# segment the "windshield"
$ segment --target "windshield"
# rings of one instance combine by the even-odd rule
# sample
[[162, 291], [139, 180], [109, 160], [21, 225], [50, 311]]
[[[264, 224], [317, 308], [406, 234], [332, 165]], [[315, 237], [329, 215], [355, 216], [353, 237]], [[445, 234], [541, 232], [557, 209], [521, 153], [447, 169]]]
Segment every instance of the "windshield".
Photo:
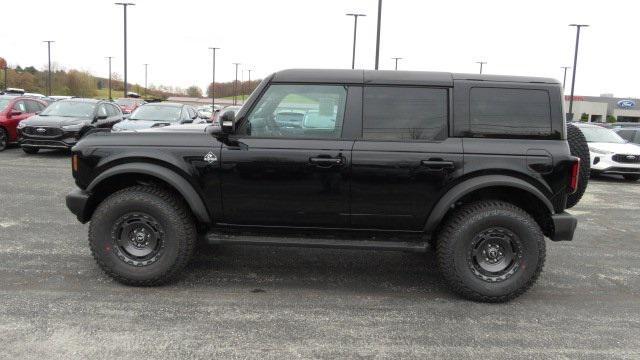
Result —
[[94, 112], [95, 103], [82, 102], [74, 101], [60, 101], [50, 104], [46, 109], [42, 111], [41, 116], [51, 116], [74, 117], [82, 117], [89, 118], [93, 116]]
[[138, 108], [133, 112], [129, 118], [129, 120], [143, 120], [154, 121], [175, 122], [179, 120], [181, 112], [181, 107], [170, 106], [156, 105], [145, 105]]
[[115, 103], [121, 106], [131, 106], [136, 104], [137, 102], [137, 100], [125, 98], [120, 98], [122, 99], [118, 99], [114, 102], [117, 102]]
[[4, 109], [9, 103], [12, 100], [10, 99], [0, 99], [0, 110]]
[[624, 143], [627, 142], [616, 133], [612, 130], [604, 128], [588, 127], [580, 127], [580, 129], [583, 133], [588, 143], [589, 142], [616, 143]]

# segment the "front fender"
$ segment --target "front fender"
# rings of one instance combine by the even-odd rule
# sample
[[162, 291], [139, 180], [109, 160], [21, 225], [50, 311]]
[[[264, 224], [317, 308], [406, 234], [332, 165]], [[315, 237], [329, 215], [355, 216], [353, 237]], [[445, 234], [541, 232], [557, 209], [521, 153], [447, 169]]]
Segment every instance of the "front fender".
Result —
[[200, 222], [207, 223], [211, 223], [211, 218], [207, 210], [201, 197], [191, 184], [186, 179], [170, 169], [155, 164], [135, 162], [117, 165], [106, 170], [95, 177], [87, 187], [86, 191], [91, 192], [103, 181], [115, 175], [130, 173], [137, 173], [155, 177], [169, 184], [182, 195], [191, 209], [193, 214]]
[[435, 230], [449, 210], [454, 204], [466, 195], [480, 189], [494, 187], [510, 187], [526, 191], [540, 200], [546, 207], [550, 214], [554, 213], [553, 205], [550, 201], [538, 188], [526, 181], [512, 176], [504, 175], [484, 175], [472, 178], [454, 186], [437, 202], [430, 214], [425, 225], [424, 230], [428, 232]]

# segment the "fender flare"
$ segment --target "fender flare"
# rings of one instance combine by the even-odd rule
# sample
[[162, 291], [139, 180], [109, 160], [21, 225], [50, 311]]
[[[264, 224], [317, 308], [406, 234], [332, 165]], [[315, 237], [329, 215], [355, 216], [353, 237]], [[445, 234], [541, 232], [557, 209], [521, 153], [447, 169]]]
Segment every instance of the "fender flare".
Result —
[[201, 222], [206, 223], [210, 223], [211, 219], [202, 199], [191, 184], [183, 177], [178, 174], [174, 171], [158, 165], [147, 163], [136, 162], [134, 163], [128, 163], [115, 166], [103, 172], [94, 178], [88, 186], [87, 191], [91, 192], [95, 187], [103, 181], [115, 175], [127, 173], [137, 173], [152, 176], [162, 180], [169, 184], [177, 191], [181, 194], [191, 209], [195, 217]]
[[550, 201], [538, 188], [526, 181], [512, 176], [504, 175], [484, 175], [472, 178], [454, 186], [443, 196], [439, 200], [430, 213], [424, 228], [425, 231], [430, 232], [434, 230], [442, 220], [450, 208], [459, 200], [466, 195], [480, 189], [494, 187], [510, 187], [523, 190], [533, 195], [541, 201], [546, 207], [550, 214], [554, 214], [554, 207]]

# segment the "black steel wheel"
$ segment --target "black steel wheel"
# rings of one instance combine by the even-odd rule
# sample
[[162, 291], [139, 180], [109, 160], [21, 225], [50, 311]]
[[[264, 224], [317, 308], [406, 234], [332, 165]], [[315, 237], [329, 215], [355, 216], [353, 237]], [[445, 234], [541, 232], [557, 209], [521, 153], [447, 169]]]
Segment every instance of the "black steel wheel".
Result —
[[121, 283], [139, 286], [157, 285], [168, 282], [177, 276], [191, 258], [197, 240], [195, 223], [189, 208], [181, 197], [170, 190], [153, 186], [134, 186], [115, 192], [100, 203], [93, 214], [89, 229], [89, 242], [93, 256], [105, 273]]
[[543, 267], [545, 259], [545, 248], [544, 237], [539, 226], [531, 216], [522, 209], [510, 203], [496, 200], [484, 200], [465, 205], [453, 212], [445, 222], [437, 239], [437, 259], [440, 270], [454, 292], [471, 300], [487, 302], [503, 302], [513, 299], [527, 291], [536, 281]]
[[9, 139], [9, 137], [7, 131], [3, 128], [0, 127], [0, 151], [2, 151], [6, 149], [8, 145]]

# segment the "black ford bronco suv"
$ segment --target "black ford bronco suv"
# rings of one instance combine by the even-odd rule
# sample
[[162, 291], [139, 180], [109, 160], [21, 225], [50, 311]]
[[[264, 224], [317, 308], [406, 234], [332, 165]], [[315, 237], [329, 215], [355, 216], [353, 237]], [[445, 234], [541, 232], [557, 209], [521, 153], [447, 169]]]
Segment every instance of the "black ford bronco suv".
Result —
[[555, 79], [401, 71], [325, 70], [285, 70], [271, 75], [262, 82], [238, 113], [222, 116], [219, 126], [210, 126], [199, 132], [97, 133], [86, 137], [73, 148], [72, 170], [78, 189], [67, 195], [67, 206], [82, 223], [90, 221], [89, 242], [94, 257], [106, 273], [122, 283], [134, 285], [158, 285], [176, 276], [190, 259], [197, 241], [240, 244], [425, 251], [430, 247], [435, 249], [440, 270], [455, 292], [474, 301], [505, 302], [525, 292], [537, 280], [545, 260], [545, 236], [554, 241], [571, 240], [578, 221], [565, 211], [568, 196], [577, 188], [580, 160], [570, 154], [563, 111], [561, 85]]

